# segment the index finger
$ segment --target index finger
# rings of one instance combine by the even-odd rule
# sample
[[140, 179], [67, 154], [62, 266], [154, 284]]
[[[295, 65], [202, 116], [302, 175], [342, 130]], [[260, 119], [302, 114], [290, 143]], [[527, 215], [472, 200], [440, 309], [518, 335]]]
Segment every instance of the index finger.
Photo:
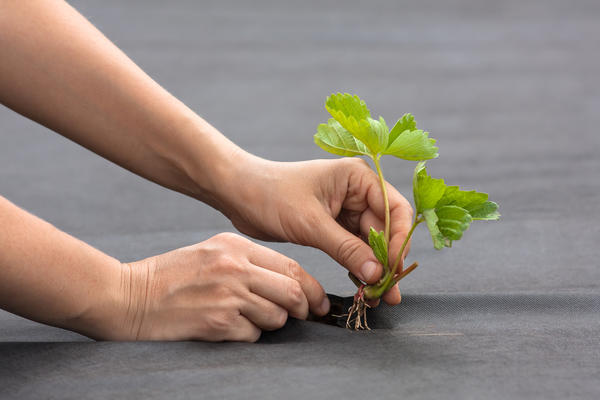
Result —
[[324, 290], [318, 281], [304, 270], [296, 261], [277, 252], [269, 248], [253, 243], [253, 247], [249, 254], [248, 260], [253, 264], [284, 275], [297, 281], [300, 285], [305, 294], [308, 301], [310, 310], [315, 314], [320, 315], [326, 314], [329, 310], [329, 301]]

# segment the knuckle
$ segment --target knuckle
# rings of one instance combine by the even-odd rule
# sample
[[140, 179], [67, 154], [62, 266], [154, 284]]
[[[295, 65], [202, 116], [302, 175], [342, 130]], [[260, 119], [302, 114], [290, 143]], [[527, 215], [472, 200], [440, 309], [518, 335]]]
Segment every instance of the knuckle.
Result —
[[289, 300], [290, 305], [293, 309], [297, 309], [303, 305], [305, 296], [302, 288], [298, 281], [291, 281], [287, 288], [287, 296]]
[[304, 210], [287, 210], [283, 213], [286, 225], [292, 224], [295, 225], [294, 233], [291, 241], [303, 245], [316, 246], [318, 245], [317, 240], [318, 235], [314, 235], [315, 227], [320, 226], [323, 222], [323, 213], [321, 212], [322, 206], [316, 201], [313, 203], [308, 204]]
[[346, 238], [338, 246], [336, 254], [336, 258], [338, 262], [347, 263], [347, 261], [355, 257], [359, 252], [361, 248], [361, 243], [357, 240], [352, 239], [354, 238]]
[[356, 160], [356, 164], [362, 168], [366, 168], [370, 171], [372, 170], [367, 161], [361, 158], [356, 158], [353, 160]]
[[[217, 284], [212, 286], [211, 296], [215, 299], [219, 299], [217, 300], [229, 302], [238, 297], [237, 292], [238, 294], [238, 289], [234, 285], [225, 283], [227, 284]], [[230, 303], [224, 303], [228, 306]]]
[[238, 317], [239, 313], [231, 311], [226, 311], [208, 315], [207, 324], [210, 330], [217, 335], [221, 335], [222, 336], [232, 330], [235, 326], [235, 322]]
[[348, 158], [344, 159], [349, 166], [360, 168], [366, 168], [364, 167], [371, 169], [368, 164], [364, 159], [360, 158]]
[[234, 233], [230, 232], [222, 232], [212, 237], [215, 239], [221, 242], [223, 242], [227, 244], [233, 244], [238, 243], [244, 239], [240, 236]]
[[303, 272], [304, 272], [301, 266], [294, 260], [289, 259], [287, 263], [286, 270], [286, 274], [295, 281], [299, 282], [302, 280], [303, 276]]
[[242, 276], [246, 274], [247, 270], [244, 264], [237, 260], [229, 254], [221, 254], [218, 258], [216, 262], [218, 268], [221, 273], [226, 274], [237, 276]]

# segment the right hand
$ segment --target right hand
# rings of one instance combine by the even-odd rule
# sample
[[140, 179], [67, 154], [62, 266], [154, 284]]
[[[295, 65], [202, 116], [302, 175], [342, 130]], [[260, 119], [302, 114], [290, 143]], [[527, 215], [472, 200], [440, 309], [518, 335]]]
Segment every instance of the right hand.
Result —
[[273, 330], [282, 327], [289, 316], [301, 319], [307, 318], [309, 310], [318, 315], [323, 315], [329, 311], [329, 303], [322, 286], [293, 260], [273, 250], [254, 243], [236, 234], [221, 233], [201, 243], [136, 262], [123, 265], [122, 286], [125, 290], [124, 313], [124, 323], [120, 324], [122, 330], [115, 338], [130, 340], [166, 340], [257, 341], [262, 330]]

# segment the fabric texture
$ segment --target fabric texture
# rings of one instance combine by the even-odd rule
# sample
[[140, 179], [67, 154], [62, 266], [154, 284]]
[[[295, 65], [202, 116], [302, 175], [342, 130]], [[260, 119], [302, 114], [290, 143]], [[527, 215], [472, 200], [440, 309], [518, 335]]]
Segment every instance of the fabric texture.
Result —
[[[401, 282], [403, 303], [370, 310], [371, 331], [354, 332], [332, 325], [291, 319], [282, 330], [264, 333], [258, 343], [98, 343], [76, 334], [0, 312], [0, 398], [42, 398], [365, 399], [596, 399], [600, 397], [600, 272], [598, 265], [600, 182], [600, 92], [598, 39], [600, 35], [600, 3], [596, 1], [496, 1], [454, 0], [446, 2], [344, 1], [171, 2], [74, 0], [70, 2], [162, 85], [248, 151], [273, 160], [290, 161], [329, 157], [311, 141], [317, 125], [328, 118], [323, 106], [325, 96], [338, 90], [356, 93], [366, 100], [374, 115], [383, 115], [390, 125], [405, 112], [413, 112], [420, 126], [438, 140], [441, 157], [428, 163], [431, 175], [455, 184], [484, 191], [500, 204], [501, 222], [476, 222], [452, 248], [435, 252], [425, 227], [417, 229], [407, 262], [418, 261], [420, 266]], [[233, 228], [224, 217], [207, 206], [143, 180], [3, 107], [0, 111], [0, 195], [122, 261], [132, 261], [197, 242]], [[343, 268], [318, 250], [287, 244], [264, 243], [296, 260], [322, 283], [327, 292], [347, 298], [355, 291]], [[410, 199], [413, 163], [383, 159], [385, 177]]]

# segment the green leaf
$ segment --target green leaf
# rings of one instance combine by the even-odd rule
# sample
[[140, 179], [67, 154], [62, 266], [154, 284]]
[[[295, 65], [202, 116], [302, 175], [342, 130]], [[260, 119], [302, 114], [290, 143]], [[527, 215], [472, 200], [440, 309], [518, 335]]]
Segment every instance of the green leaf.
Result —
[[396, 135], [396, 139], [383, 151], [383, 154], [389, 154], [407, 160], [415, 161], [426, 160], [436, 158], [439, 156], [437, 147], [435, 146], [436, 140], [428, 137], [428, 133], [421, 130], [405, 130], [398, 134], [394, 130], [398, 125], [396, 124], [390, 133], [390, 138]]
[[378, 232], [371, 226], [368, 238], [370, 247], [371, 247], [376, 257], [382, 265], [386, 268], [388, 267], [388, 255], [387, 244], [385, 238], [384, 231]]
[[411, 131], [417, 129], [417, 125], [413, 115], [409, 113], [406, 113], [399, 119], [390, 132], [388, 145], [394, 142], [399, 135], [403, 132], [407, 130]]
[[380, 116], [379, 119], [379, 124], [383, 127], [383, 131], [387, 132], [386, 133], [385, 139], [388, 139], [389, 135], [389, 129], [387, 125], [387, 124], [382, 116]]
[[437, 205], [439, 206], [450, 205], [456, 205], [460, 207], [467, 208], [468, 205], [473, 204], [481, 204], [485, 202], [488, 198], [488, 194], [474, 191], [466, 191], [460, 190], [459, 186], [447, 186], [443, 196], [440, 200]]
[[434, 247], [439, 250], [444, 247], [451, 247], [452, 241], [461, 239], [464, 231], [468, 228], [473, 220], [494, 220], [499, 218], [498, 205], [488, 200], [488, 194], [474, 191], [463, 191], [457, 186], [447, 186], [442, 179], [434, 179], [429, 176], [425, 168], [425, 162], [421, 162], [417, 166], [413, 180], [413, 189], [417, 213], [422, 215], [427, 225], [433, 241]]
[[353, 135], [362, 141], [360, 137], [356, 136], [360, 129], [360, 121], [367, 121], [367, 118], [370, 118], [370, 112], [367, 107], [365, 102], [356, 95], [336, 93], [326, 98], [325, 107], [335, 120], [343, 127]]
[[435, 208], [436, 204], [442, 197], [445, 191], [446, 187], [443, 179], [434, 179], [429, 176], [425, 168], [425, 162], [420, 162], [415, 169], [413, 180], [413, 193], [417, 214], [423, 213], [424, 210]]
[[461, 240], [464, 231], [468, 228], [472, 220], [472, 218], [468, 211], [458, 206], [448, 205], [436, 209], [438, 220], [437, 224], [440, 231], [449, 243], [448, 242], [447, 247], [451, 247], [451, 240]]
[[427, 209], [422, 214], [428, 227], [435, 249], [439, 250], [445, 247], [452, 247], [452, 240], [458, 240], [462, 238], [463, 233], [470, 225], [472, 218], [467, 210], [461, 208], [456, 206], [444, 206], [438, 209]]
[[487, 201], [482, 204], [472, 207], [468, 210], [474, 221], [475, 220], [498, 220], [500, 216], [498, 209], [498, 204], [491, 201]]
[[382, 117], [377, 120], [372, 119], [369, 117], [365, 120], [359, 121], [358, 129], [353, 136], [365, 141], [364, 142], [371, 151], [373, 155], [382, 151], [385, 147], [389, 133], [388, 127]]
[[433, 241], [434, 247], [435, 249], [439, 250], [446, 246], [447, 241], [444, 237], [439, 228], [437, 224], [438, 220], [437, 214], [434, 209], [428, 209], [421, 212], [424, 218]]
[[336, 121], [330, 118], [327, 124], [320, 124], [314, 137], [315, 143], [323, 149], [328, 152], [342, 156], [368, 155], [369, 152], [365, 145], [354, 137]]
[[330, 114], [348, 130], [351, 130], [344, 126], [344, 121], [352, 116], [357, 122], [370, 116], [370, 112], [366, 105], [366, 103], [357, 96], [346, 93], [337, 93], [329, 96], [326, 100], [325, 107]]
[[383, 150], [387, 144], [389, 130], [384, 120], [380, 117], [379, 121], [370, 118], [370, 113], [364, 101], [355, 95], [337, 93], [328, 97], [325, 104], [327, 110], [338, 123], [357, 139], [366, 145], [372, 155], [374, 155]]
[[457, 186], [448, 186], [445, 191], [443, 196], [436, 205], [437, 208], [447, 205], [455, 205], [467, 210], [474, 220], [497, 220], [500, 216], [497, 211], [498, 206], [495, 202], [488, 201], [488, 194], [479, 192], [473, 190], [469, 191], [463, 191]]

